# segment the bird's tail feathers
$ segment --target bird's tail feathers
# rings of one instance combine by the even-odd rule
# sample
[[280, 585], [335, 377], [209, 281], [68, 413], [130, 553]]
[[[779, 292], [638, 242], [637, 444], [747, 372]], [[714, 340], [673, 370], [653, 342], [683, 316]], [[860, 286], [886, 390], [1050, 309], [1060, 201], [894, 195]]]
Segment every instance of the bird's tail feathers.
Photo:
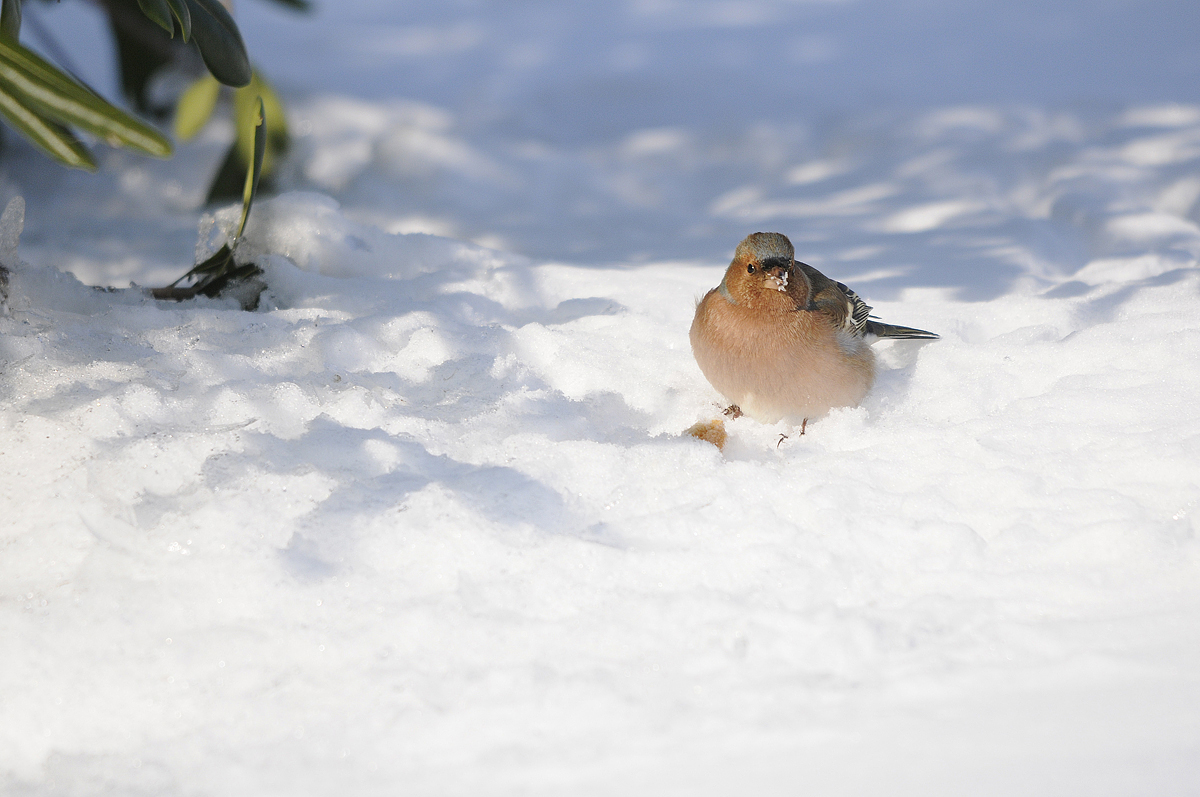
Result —
[[888, 324], [872, 320], [868, 320], [863, 331], [869, 335], [873, 335], [879, 338], [906, 339], [924, 339], [931, 340], [940, 339], [939, 335], [928, 331], [907, 327]]

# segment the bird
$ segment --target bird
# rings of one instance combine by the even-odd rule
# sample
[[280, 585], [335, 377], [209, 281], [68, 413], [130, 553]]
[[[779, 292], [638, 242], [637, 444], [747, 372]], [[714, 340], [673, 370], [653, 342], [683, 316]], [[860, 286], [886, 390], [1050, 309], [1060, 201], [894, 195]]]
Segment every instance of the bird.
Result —
[[724, 413], [735, 418], [744, 414], [764, 424], [773, 424], [784, 419], [800, 424], [803, 435], [809, 419], [820, 417], [834, 408], [858, 405], [870, 389], [875, 377], [875, 357], [869, 345], [879, 339], [937, 340], [940, 335], [919, 329], [882, 323], [871, 315], [872, 308], [847, 286], [829, 278], [808, 264], [796, 261], [793, 243], [782, 233], [755, 232], [740, 242], [719, 286], [707, 292], [697, 305], [689, 336], [695, 360], [708, 382], [731, 403]]

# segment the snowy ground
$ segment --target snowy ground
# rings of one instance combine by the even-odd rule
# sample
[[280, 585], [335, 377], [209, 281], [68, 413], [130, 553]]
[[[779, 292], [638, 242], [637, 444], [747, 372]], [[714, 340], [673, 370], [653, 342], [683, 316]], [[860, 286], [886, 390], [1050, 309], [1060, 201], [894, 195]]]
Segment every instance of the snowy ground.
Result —
[[[27, 221], [15, 253], [11, 215], [0, 257], [13, 271], [0, 336], [0, 795], [362, 795], [429, 794], [1193, 795], [1200, 792], [1200, 303], [1200, 61], [1193, 50], [1200, 14], [1190, 3], [783, 2], [472, 3], [324, 2], [319, 17], [291, 17], [249, 0], [238, 5], [250, 49], [288, 98], [298, 143], [279, 197], [256, 205], [245, 252], [265, 266], [270, 290], [254, 314], [217, 300], [168, 305], [84, 285], [161, 285], [177, 277], [232, 219], [199, 206], [225, 128], [160, 163], [108, 152], [101, 176], [64, 173], [16, 143], [0, 162], [0, 199], [24, 196]], [[802, 258], [857, 289], [883, 319], [941, 332], [940, 342], [880, 344], [881, 377], [862, 407], [835, 412], [777, 446], [783, 428], [733, 420], [724, 452], [681, 432], [720, 411], [687, 346], [694, 299], [716, 283], [740, 237], [767, 228], [789, 234]]]

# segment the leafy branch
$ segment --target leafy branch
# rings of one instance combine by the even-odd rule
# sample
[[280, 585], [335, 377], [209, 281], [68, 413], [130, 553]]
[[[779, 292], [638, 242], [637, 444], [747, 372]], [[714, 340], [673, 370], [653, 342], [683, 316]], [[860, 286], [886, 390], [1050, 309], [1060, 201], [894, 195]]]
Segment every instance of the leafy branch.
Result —
[[159, 157], [168, 157], [172, 151], [170, 142], [156, 130], [113, 106], [18, 42], [11, 30], [20, 23], [19, 4], [19, 0], [3, 0], [3, 11], [0, 15], [0, 116], [45, 152], [64, 165], [91, 170], [97, 169], [90, 152], [67, 126], [80, 129], [113, 146], [121, 146]]
[[[238, 264], [234, 258], [235, 251], [242, 240], [252, 204], [259, 186], [268, 139], [263, 100], [259, 98], [257, 102], [257, 112], [252, 132], [253, 150], [245, 177], [242, 200], [242, 211], [235, 235], [214, 254], [193, 268], [169, 286], [150, 290], [151, 295], [157, 299], [185, 300], [200, 295], [215, 297], [235, 283], [248, 281], [262, 273], [256, 264]], [[186, 280], [195, 280], [190, 286], [177, 287]], [[257, 305], [257, 292], [252, 303]]]
[[[0, 117], [48, 155], [63, 165], [95, 171], [97, 162], [73, 131], [82, 131], [110, 145], [127, 148], [158, 157], [168, 157], [172, 150], [170, 142], [160, 133], [104, 100], [89, 88], [19, 43], [22, 0], [2, 0], [0, 7]], [[232, 86], [245, 86], [251, 82], [252, 73], [243, 40], [232, 17], [217, 0], [137, 0], [142, 13], [173, 36], [177, 23], [184, 41], [194, 40], [207, 67], [216, 80]]]
[[[182, 22], [192, 20], [196, 14], [188, 11], [187, 0], [135, 0], [102, 0], [98, 0], [106, 10], [117, 45], [123, 91], [140, 111], [164, 117], [173, 110], [175, 118], [174, 131], [177, 141], [187, 141], [202, 129], [213, 114], [223, 94], [231, 96], [237, 134], [210, 184], [206, 203], [220, 202], [240, 196], [243, 176], [249, 165], [253, 143], [248, 133], [254, 126], [246, 121], [255, 114], [259, 97], [264, 101], [269, 132], [263, 170], [264, 190], [268, 189], [274, 167], [289, 145], [288, 129], [282, 103], [259, 69], [251, 63], [249, 83], [231, 90], [222, 88], [217, 69], [196, 79], [179, 95], [172, 108], [153, 98], [149, 89], [152, 77], [160, 70], [173, 64], [188, 71], [195, 60], [180, 41], [191, 32]], [[274, 0], [297, 11], [310, 11], [310, 4], [304, 0]], [[181, 34], [170, 39], [162, 35], [164, 31]]]

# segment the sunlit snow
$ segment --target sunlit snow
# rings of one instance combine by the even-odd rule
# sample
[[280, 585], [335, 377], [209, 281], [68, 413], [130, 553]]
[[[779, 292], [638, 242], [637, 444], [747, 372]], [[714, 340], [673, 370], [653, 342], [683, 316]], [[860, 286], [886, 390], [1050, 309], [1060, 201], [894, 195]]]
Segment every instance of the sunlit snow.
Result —
[[[254, 313], [229, 300], [154, 302], [129, 285], [164, 286], [225, 239], [238, 209], [201, 206], [231, 129], [222, 121], [164, 163], [101, 149], [101, 174], [66, 173], [6, 134], [0, 197], [11, 208], [0, 227], [0, 260], [10, 270], [0, 352], [0, 795], [906, 795], [1192, 795], [1200, 793], [1200, 67], [1194, 44], [1200, 13], [1192, 2], [820, 2], [418, 3], [320, 0], [312, 17], [247, 0], [236, 5], [251, 54], [283, 92], [296, 141], [275, 196], [257, 202], [240, 255], [263, 266], [268, 287]], [[938, 331], [941, 341], [878, 343], [881, 376], [863, 404], [795, 428], [730, 419], [724, 451], [683, 433], [723, 409], [692, 358], [687, 335], [696, 299], [718, 283], [739, 239], [759, 229], [789, 234], [800, 258], [855, 289], [885, 321]], [[104, 62], [103, 30], [85, 19], [73, 35], [83, 63]], [[72, 25], [68, 5], [26, 8]]]

